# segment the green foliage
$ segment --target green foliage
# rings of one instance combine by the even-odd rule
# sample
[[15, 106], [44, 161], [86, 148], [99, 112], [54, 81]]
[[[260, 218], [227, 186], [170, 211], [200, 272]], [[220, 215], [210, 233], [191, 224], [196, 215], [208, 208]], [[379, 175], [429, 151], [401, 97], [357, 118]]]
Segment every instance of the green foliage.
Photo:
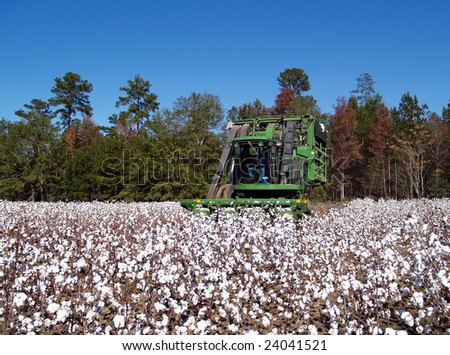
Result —
[[442, 112], [442, 117], [445, 122], [450, 123], [450, 100], [446, 107], [443, 107]]
[[317, 104], [317, 100], [311, 95], [307, 95], [305, 96], [301, 96], [295, 97], [291, 105], [291, 107], [288, 113], [290, 115], [304, 115], [308, 114], [318, 119], [323, 121], [326, 119], [326, 115], [323, 114]]
[[54, 115], [50, 110], [48, 103], [34, 98], [30, 104], [24, 105], [25, 110], [17, 110], [15, 114], [23, 119], [18, 122], [12, 122], [2, 121], [1, 148], [2, 161], [0, 167], [0, 195], [10, 199], [43, 200], [48, 200], [48, 187], [52, 180], [52, 148], [56, 139], [57, 128], [50, 122]]
[[[93, 110], [88, 99], [93, 85], [75, 73], [68, 72], [61, 78], [57, 78], [51, 92], [54, 96], [47, 102], [35, 99], [16, 112], [19, 121], [0, 120], [0, 199], [21, 200], [90, 200], [163, 201], [189, 197], [204, 197], [216, 168], [225, 132], [224, 110], [218, 96], [207, 93], [192, 93], [187, 97], [179, 97], [171, 108], [158, 109], [157, 95], [151, 92], [151, 83], [137, 75], [120, 89], [124, 94], [117, 99], [116, 106], [123, 109], [110, 117], [111, 127], [99, 127], [89, 118]], [[375, 92], [373, 79], [367, 72], [357, 77], [357, 86], [348, 100], [340, 98], [331, 117], [322, 113], [313, 96], [302, 94], [310, 89], [309, 78], [302, 69], [292, 68], [279, 73], [278, 82], [282, 88], [275, 99], [275, 106], [269, 109], [259, 100], [232, 107], [226, 115], [230, 121], [273, 114], [288, 115], [312, 115], [328, 125], [330, 154], [333, 158], [330, 167], [333, 184], [315, 189], [310, 197], [314, 201], [325, 201], [328, 195], [343, 199], [366, 196], [390, 198], [404, 198], [418, 196], [440, 197], [449, 195], [450, 187], [450, 125], [450, 102], [442, 111], [442, 116], [428, 112], [428, 108], [408, 92], [403, 95], [398, 106], [389, 110], [383, 105], [381, 95]], [[61, 122], [60, 126], [51, 122], [56, 118]]]
[[435, 198], [450, 197], [450, 182], [444, 178], [443, 179], [442, 175], [439, 173], [433, 175], [430, 179], [427, 190], [427, 193], [429, 197]]
[[393, 122], [393, 126], [396, 132], [398, 132], [412, 128], [416, 124], [425, 124], [427, 120], [428, 113], [428, 107], [426, 104], [420, 105], [418, 99], [415, 95], [413, 96], [408, 92], [402, 95], [401, 100], [399, 104], [399, 108], [394, 108], [392, 111]]
[[228, 120], [232, 122], [242, 119], [266, 116], [270, 114], [270, 110], [262, 104], [262, 102], [258, 99], [256, 99], [252, 102], [246, 103], [240, 106], [239, 108], [234, 106], [229, 110], [227, 114]]
[[286, 87], [292, 90], [295, 96], [301, 96], [302, 92], [309, 91], [311, 87], [308, 76], [303, 69], [297, 68], [288, 68], [279, 74], [278, 79], [277, 77], [278, 82], [281, 87]]
[[91, 116], [93, 109], [90, 103], [89, 94], [93, 88], [92, 84], [86, 80], [82, 80], [78, 74], [70, 72], [68, 72], [61, 78], [54, 78], [55, 86], [51, 89], [51, 93], [55, 95], [55, 96], [48, 100], [51, 106], [60, 107], [55, 112], [60, 118], [62, 127], [65, 128], [71, 126], [75, 119], [75, 115], [79, 112], [86, 116]]
[[120, 120], [123, 125], [136, 132], [139, 132], [143, 126], [150, 118], [151, 113], [156, 111], [158, 109], [159, 105], [156, 94], [150, 92], [151, 85], [149, 81], [145, 80], [139, 75], [135, 75], [134, 80], [128, 80], [128, 86], [119, 88], [127, 95], [119, 97], [116, 103], [116, 108], [123, 106], [127, 107], [127, 111], [121, 111], [119, 115], [112, 116], [112, 120]]
[[359, 106], [364, 106], [370, 101], [376, 99], [377, 94], [374, 88], [375, 81], [373, 79], [371, 75], [367, 73], [362, 73], [357, 79], [357, 88], [351, 91], [352, 94], [356, 94], [356, 98]]

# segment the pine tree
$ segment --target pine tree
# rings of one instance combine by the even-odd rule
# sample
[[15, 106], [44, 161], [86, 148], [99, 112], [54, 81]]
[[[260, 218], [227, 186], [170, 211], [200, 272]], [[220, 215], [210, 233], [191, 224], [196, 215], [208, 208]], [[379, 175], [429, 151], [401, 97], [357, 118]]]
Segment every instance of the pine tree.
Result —
[[54, 112], [61, 118], [60, 122], [63, 129], [71, 126], [74, 122], [80, 120], [75, 117], [77, 113], [81, 113], [83, 116], [92, 116], [93, 109], [90, 103], [89, 94], [93, 88], [92, 84], [86, 80], [82, 80], [78, 74], [72, 72], [68, 72], [61, 78], [55, 78], [55, 86], [50, 90], [55, 96], [48, 100], [51, 106], [60, 107]]

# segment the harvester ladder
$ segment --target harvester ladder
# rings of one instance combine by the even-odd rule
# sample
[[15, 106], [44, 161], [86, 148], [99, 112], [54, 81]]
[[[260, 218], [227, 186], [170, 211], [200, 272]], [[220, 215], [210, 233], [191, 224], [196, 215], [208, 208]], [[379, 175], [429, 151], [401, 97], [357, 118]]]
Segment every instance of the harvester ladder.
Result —
[[219, 184], [223, 174], [223, 170], [225, 169], [227, 162], [231, 153], [232, 147], [232, 141], [236, 136], [241, 126], [237, 125], [233, 125], [230, 130], [224, 148], [215, 174], [209, 188], [206, 199], [213, 199], [218, 185]]

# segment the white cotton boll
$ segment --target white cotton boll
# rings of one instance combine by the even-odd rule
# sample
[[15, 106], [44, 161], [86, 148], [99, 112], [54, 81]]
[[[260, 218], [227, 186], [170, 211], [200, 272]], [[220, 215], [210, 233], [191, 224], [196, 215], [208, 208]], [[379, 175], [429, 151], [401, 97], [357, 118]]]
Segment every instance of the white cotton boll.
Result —
[[266, 316], [265, 315], [262, 319], [262, 323], [264, 327], [268, 327], [270, 325], [270, 321], [268, 317]]
[[201, 332], [203, 333], [208, 325], [208, 322], [204, 320], [201, 320], [197, 322], [197, 329]]
[[[377, 326], [376, 326], [371, 330], [371, 334], [374, 335], [378, 335], [380, 331], [380, 328]], [[370, 332], [370, 329], [369, 330]]]
[[86, 267], [87, 264], [84, 258], [79, 258], [81, 259], [77, 260], [76, 265], [77, 268], [81, 269], [85, 267]]
[[351, 285], [352, 289], [356, 291], [362, 288], [362, 283], [359, 281], [355, 279], [354, 278], [351, 282]]
[[412, 298], [412, 299], [419, 308], [423, 307], [424, 301], [423, 297], [423, 293], [421, 292], [414, 292]]
[[387, 276], [387, 277], [389, 281], [393, 281], [397, 279], [397, 276], [395, 272], [391, 270], [389, 270], [386, 276]]
[[61, 322], [63, 323], [70, 314], [70, 309], [64, 307], [58, 310], [56, 316], [56, 321]]
[[167, 307], [161, 303], [157, 302], [154, 305], [156, 311], [163, 311], [167, 310]]
[[142, 334], [146, 335], [147, 334], [150, 332], [151, 328], [147, 326], [148, 327], [146, 327], [142, 330]]
[[410, 269], [410, 265], [405, 259], [402, 263], [402, 265], [403, 269], [409, 271]]
[[122, 315], [115, 315], [113, 319], [113, 323], [116, 329], [117, 328], [123, 328], [125, 325], [125, 317]]
[[244, 265], [244, 267], [247, 272], [251, 271], [252, 267], [250, 263], [248, 262], [247, 261]]
[[318, 331], [316, 326], [314, 325], [310, 325], [308, 326], [309, 334], [310, 335], [318, 335]]
[[397, 330], [397, 335], [408, 335], [408, 332], [404, 330], [399, 330], [398, 332]]
[[239, 327], [237, 325], [233, 324], [229, 324], [228, 326], [228, 330], [233, 333], [237, 333], [239, 329]]
[[53, 314], [60, 310], [60, 305], [56, 303], [50, 303], [47, 307], [47, 312], [51, 314]]
[[191, 300], [193, 304], [193, 305], [197, 305], [199, 300], [198, 295], [194, 293]]
[[222, 308], [220, 308], [219, 311], [219, 315], [223, 318], [225, 318], [227, 314], [225, 310]]
[[341, 289], [345, 291], [346, 291], [350, 288], [351, 284], [348, 280], [343, 280], [341, 283]]
[[450, 253], [450, 247], [448, 246], [446, 246], [442, 244], [440, 245], [442, 250], [446, 253]]
[[390, 328], [386, 328], [385, 331], [385, 333], [383, 334], [388, 335], [396, 335], [396, 331], [394, 329]]
[[417, 223], [418, 221], [418, 220], [417, 216], [413, 215], [406, 221], [406, 224], [410, 224], [413, 225]]
[[111, 293], [111, 291], [110, 287], [106, 286], [102, 286], [100, 290], [102, 294], [106, 295], [107, 294]]
[[93, 310], [89, 310], [86, 315], [86, 319], [90, 322], [93, 320], [97, 313], [97, 312]]
[[166, 314], [163, 314], [163, 320], [161, 322], [162, 326], [165, 327], [167, 326], [169, 318], [168, 317]]
[[337, 335], [339, 334], [338, 329], [338, 323], [334, 322], [332, 324], [331, 322], [331, 327], [328, 332], [329, 335]]
[[423, 326], [418, 326], [417, 328], [416, 326], [416, 330], [418, 334], [422, 334], [424, 330]]
[[13, 303], [15, 305], [18, 307], [22, 307], [27, 299], [27, 295], [25, 293], [21, 292], [14, 296]]
[[246, 330], [244, 333], [244, 335], [248, 335], [252, 336], [260, 334], [259, 333], [259, 332], [255, 330]]
[[99, 275], [95, 275], [93, 279], [94, 283], [99, 283], [101, 281], [101, 277]]
[[184, 326], [177, 326], [175, 327], [176, 331], [176, 334], [179, 335], [186, 335], [187, 333], [188, 328]]
[[181, 297], [185, 297], [184, 296], [186, 293], [186, 289], [184, 284], [180, 284], [182, 285], [178, 286], [177, 290]]
[[442, 284], [446, 287], [450, 288], [450, 279], [449, 275], [448, 275], [446, 270], [443, 269], [438, 272], [438, 276], [440, 279]]
[[414, 319], [410, 312], [406, 311], [401, 311], [400, 316], [402, 320], [403, 320], [405, 324], [411, 327], [414, 325]]

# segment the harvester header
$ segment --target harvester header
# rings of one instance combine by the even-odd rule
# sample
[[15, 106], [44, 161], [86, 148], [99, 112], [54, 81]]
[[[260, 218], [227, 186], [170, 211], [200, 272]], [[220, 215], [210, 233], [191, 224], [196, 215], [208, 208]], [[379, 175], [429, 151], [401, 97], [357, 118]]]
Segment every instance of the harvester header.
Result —
[[229, 124], [229, 130], [225, 145], [214, 176], [205, 199], [181, 200], [181, 205], [191, 211], [209, 213], [221, 207], [260, 207], [266, 209], [274, 207], [288, 207], [294, 215], [299, 215], [310, 211], [309, 196], [312, 189], [327, 182], [328, 157], [326, 153], [327, 134], [325, 126], [309, 115], [293, 117], [263, 117], [239, 120]]

